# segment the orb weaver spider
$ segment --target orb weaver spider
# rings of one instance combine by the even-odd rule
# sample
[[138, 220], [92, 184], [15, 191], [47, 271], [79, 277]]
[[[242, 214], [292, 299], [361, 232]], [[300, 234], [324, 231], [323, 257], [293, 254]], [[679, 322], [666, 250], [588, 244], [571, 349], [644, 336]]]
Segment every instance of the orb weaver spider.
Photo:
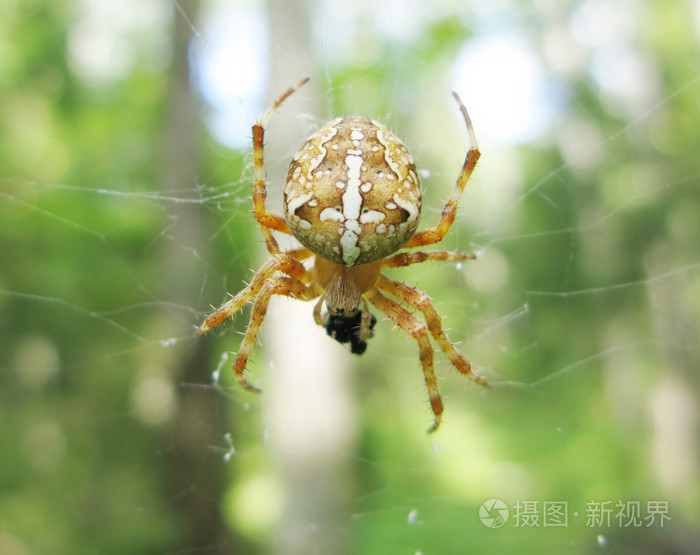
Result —
[[[402, 142], [382, 124], [361, 116], [346, 116], [328, 122], [311, 136], [295, 155], [288, 171], [284, 193], [284, 218], [267, 210], [263, 153], [265, 125], [281, 104], [309, 79], [304, 79], [289, 89], [265, 111], [253, 128], [254, 172], [254, 212], [271, 256], [256, 273], [245, 288], [208, 316], [199, 329], [200, 335], [220, 324], [252, 301], [250, 320], [233, 365], [236, 380], [248, 391], [259, 392], [243, 375], [272, 294], [308, 301], [318, 298], [313, 313], [314, 321], [339, 343], [348, 343], [352, 353], [363, 354], [376, 322], [368, 307], [370, 303], [416, 340], [434, 419], [430, 433], [440, 426], [443, 409], [433, 362], [434, 351], [429, 338], [430, 334], [460, 373], [483, 385], [487, 382], [473, 373], [470, 365], [443, 330], [441, 319], [427, 294], [404, 283], [390, 279], [381, 273], [382, 269], [406, 266], [430, 260], [445, 261], [473, 259], [474, 255], [438, 250], [395, 252], [401, 249], [431, 245], [441, 241], [453, 223], [459, 199], [480, 155], [470, 119], [459, 95], [453, 94], [466, 124], [469, 146], [462, 169], [437, 225], [417, 232], [422, 203], [421, 187], [414, 162]], [[282, 253], [272, 231], [293, 235], [304, 246]], [[418, 310], [424, 317], [424, 323], [401, 303]]]

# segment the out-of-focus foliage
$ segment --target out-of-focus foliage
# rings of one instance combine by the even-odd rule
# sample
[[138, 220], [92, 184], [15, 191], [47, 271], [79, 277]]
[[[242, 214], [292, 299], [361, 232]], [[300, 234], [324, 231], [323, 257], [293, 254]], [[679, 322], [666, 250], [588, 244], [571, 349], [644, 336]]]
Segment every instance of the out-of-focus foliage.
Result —
[[[446, 399], [446, 421], [436, 437], [424, 437], [429, 418], [414, 341], [380, 321], [367, 354], [355, 361], [361, 425], [356, 451], [346, 455], [353, 469], [338, 549], [361, 553], [590, 552], [605, 544], [619, 552], [691, 552], [700, 522], [698, 381], [700, 326], [700, 206], [698, 152], [700, 148], [700, 17], [689, 3], [652, 1], [626, 6], [625, 49], [606, 43], [602, 1], [510, 3], [488, 17], [523, 34], [565, 100], [546, 135], [518, 147], [500, 144], [479, 130], [479, 106], [470, 106], [483, 154], [444, 249], [479, 250], [480, 259], [461, 268], [433, 264], [390, 273], [429, 292], [460, 346], [494, 387], [481, 391], [440, 361], [438, 369]], [[166, 134], [172, 114], [174, 27], [203, 28], [182, 9], [186, 2], [162, 2], [152, 25], [126, 26], [114, 7], [114, 56], [125, 56], [120, 71], [106, 76], [91, 65], [80, 2], [3, 2], [0, 8], [0, 251], [0, 552], [6, 553], [253, 552], [269, 551], [280, 515], [279, 469], [260, 432], [259, 400], [210, 384], [222, 351], [235, 348], [247, 314], [237, 316], [222, 335], [204, 343], [192, 336], [203, 310], [237, 289], [256, 260], [260, 239], [250, 213], [250, 156], [215, 145], [201, 125], [184, 137], [201, 155], [197, 169], [168, 186], [166, 177], [175, 138]], [[443, 14], [408, 37], [354, 21], [361, 33], [353, 51], [329, 60], [321, 49], [308, 65], [331, 113], [359, 112], [386, 121], [403, 137], [426, 175], [426, 224], [434, 223], [464, 156], [464, 134], [448, 93], [459, 50], [484, 31], [473, 24], [486, 16], [475, 8], [437, 3]], [[670, 521], [637, 527], [618, 524], [616, 502], [667, 501]], [[489, 529], [477, 518], [480, 504], [490, 498], [505, 500], [512, 519], [501, 529]], [[567, 526], [543, 527], [545, 502], [567, 502]], [[541, 526], [513, 526], [515, 507], [535, 501]], [[612, 501], [611, 525], [589, 525], [587, 504]], [[638, 69], [647, 92], [630, 98], [615, 88]], [[619, 80], [607, 85], [595, 77], [611, 59], [621, 60]], [[229, 432], [235, 432], [235, 456], [227, 463]], [[195, 286], [179, 278], [194, 268]], [[221, 384], [232, 381], [223, 361]]]

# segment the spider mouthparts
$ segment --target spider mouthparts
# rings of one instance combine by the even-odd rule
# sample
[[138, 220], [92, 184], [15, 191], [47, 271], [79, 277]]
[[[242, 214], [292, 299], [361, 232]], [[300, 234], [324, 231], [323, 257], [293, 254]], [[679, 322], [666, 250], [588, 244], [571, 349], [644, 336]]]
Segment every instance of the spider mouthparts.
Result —
[[[326, 321], [325, 326], [328, 335], [333, 338], [341, 344], [350, 343], [350, 347], [351, 353], [361, 355], [367, 350], [367, 341], [361, 337], [362, 327], [362, 311], [358, 310], [353, 316], [346, 316], [329, 314]], [[373, 337], [373, 329], [376, 323], [376, 317], [370, 313], [369, 333], [369, 337]]]

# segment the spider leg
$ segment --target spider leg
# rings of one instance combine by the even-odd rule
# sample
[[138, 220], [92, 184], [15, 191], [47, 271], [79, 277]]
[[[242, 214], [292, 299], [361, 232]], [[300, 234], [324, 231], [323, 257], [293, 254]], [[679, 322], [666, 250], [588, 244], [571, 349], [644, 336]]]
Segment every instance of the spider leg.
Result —
[[476, 259], [476, 255], [470, 254], [453, 252], [441, 250], [434, 250], [430, 251], [416, 251], [402, 252], [385, 258], [382, 262], [382, 268], [402, 267], [430, 260], [435, 261], [467, 260], [472, 260]]
[[361, 298], [362, 307], [361, 316], [361, 323], [359, 336], [362, 341], [367, 341], [372, 335], [372, 316], [366, 299], [363, 295]]
[[325, 324], [327, 319], [327, 314], [322, 314], [322, 310], [323, 304], [325, 300], [325, 294], [321, 294], [317, 302], [314, 307], [313, 312], [313, 317], [316, 324], [322, 327], [326, 325]]
[[[256, 273], [249, 284], [236, 295], [209, 315], [198, 329], [198, 334], [202, 334], [212, 328], [217, 326], [237, 312], [258, 295], [266, 280], [279, 270], [301, 282], [305, 282], [309, 280], [308, 272], [300, 261], [292, 256], [293, 253], [279, 254], [268, 259]], [[302, 255], [306, 254], [305, 249], [300, 249]]]
[[453, 93], [466, 124], [469, 142], [469, 148], [462, 169], [455, 185], [443, 209], [439, 222], [435, 227], [431, 227], [417, 233], [405, 244], [403, 248], [422, 246], [440, 242], [448, 231], [455, 218], [458, 203], [465, 186], [469, 179], [480, 156], [477, 142], [470, 118], [465, 107], [457, 93]]
[[260, 390], [248, 382], [243, 373], [267, 311], [268, 304], [272, 295], [281, 295], [298, 299], [309, 300], [315, 297], [314, 291], [296, 279], [285, 276], [272, 277], [264, 283], [254, 301], [248, 326], [233, 365], [234, 374], [238, 382], [246, 389], [253, 392], [260, 392]]
[[434, 353], [425, 324], [397, 302], [383, 295], [375, 286], [374, 287], [364, 294], [371, 303], [388, 317], [397, 325], [417, 341], [419, 349], [419, 355], [424, 375], [425, 381], [429, 394], [432, 410], [434, 414], [434, 423], [428, 431], [432, 433], [439, 427], [443, 410], [443, 404], [439, 391], [433, 361]]
[[272, 115], [287, 98], [308, 81], [306, 78], [290, 88], [272, 105], [268, 108], [252, 128], [254, 157], [254, 179], [255, 183], [253, 192], [254, 210], [256, 218], [259, 223], [266, 242], [266, 246], [271, 254], [276, 254], [280, 252], [279, 246], [272, 234], [272, 229], [289, 235], [290, 231], [284, 218], [267, 210], [265, 205], [266, 197], [266, 191], [264, 161], [264, 127]]
[[487, 382], [472, 371], [471, 366], [448, 337], [443, 329], [441, 319], [434, 307], [428, 295], [421, 291], [404, 283], [391, 280], [380, 274], [375, 285], [383, 291], [388, 293], [423, 313], [428, 329], [446, 355], [459, 371], [478, 383], [487, 386]]
[[314, 253], [310, 250], [304, 247], [300, 247], [283, 253], [285, 255], [290, 256], [297, 260], [302, 261], [314, 256]]

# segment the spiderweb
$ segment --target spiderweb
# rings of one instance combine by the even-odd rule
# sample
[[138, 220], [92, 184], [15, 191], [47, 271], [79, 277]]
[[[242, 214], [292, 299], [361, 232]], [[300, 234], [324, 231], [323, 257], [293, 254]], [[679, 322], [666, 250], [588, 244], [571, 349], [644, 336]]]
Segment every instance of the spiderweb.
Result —
[[[211, 2], [195, 14], [190, 3], [83, 2], [70, 13], [55, 7], [45, 13], [66, 24], [68, 85], [54, 71], [32, 70], [14, 94], [3, 93], [5, 138], [0, 196], [3, 262], [0, 280], [4, 420], [7, 495], [0, 508], [0, 550], [110, 551], [442, 553], [561, 550], [588, 552], [600, 548], [691, 551], [699, 519], [697, 374], [700, 266], [695, 125], [699, 122], [698, 10], [682, 3], [540, 2], [535, 9], [510, 0], [469, 7], [384, 0], [370, 5], [318, 1], [309, 14], [278, 3]], [[452, 338], [492, 387], [483, 390], [452, 370], [440, 352], [435, 356], [447, 413], [439, 433], [426, 436], [430, 413], [414, 340], [380, 319], [366, 355], [354, 357], [313, 325], [310, 305], [283, 300], [272, 304], [249, 370], [266, 395], [256, 398], [234, 386], [229, 370], [249, 311], [202, 339], [193, 334], [205, 312], [239, 289], [265, 257], [251, 210], [250, 125], [273, 97], [308, 73], [314, 78], [272, 118], [266, 138], [270, 205], [278, 210], [285, 167], [303, 138], [339, 111], [366, 114], [387, 124], [402, 137], [419, 165], [426, 194], [423, 226], [435, 222], [463, 161], [466, 136], [449, 91], [459, 90], [474, 122], [483, 156], [460, 204], [457, 220], [440, 248], [476, 252], [476, 263], [423, 265], [390, 273], [430, 294]], [[166, 72], [175, 65], [166, 30], [188, 35], [194, 101], [183, 100]], [[314, 57], [294, 50], [306, 41], [314, 45]], [[21, 37], [22, 14], [7, 7]]]

